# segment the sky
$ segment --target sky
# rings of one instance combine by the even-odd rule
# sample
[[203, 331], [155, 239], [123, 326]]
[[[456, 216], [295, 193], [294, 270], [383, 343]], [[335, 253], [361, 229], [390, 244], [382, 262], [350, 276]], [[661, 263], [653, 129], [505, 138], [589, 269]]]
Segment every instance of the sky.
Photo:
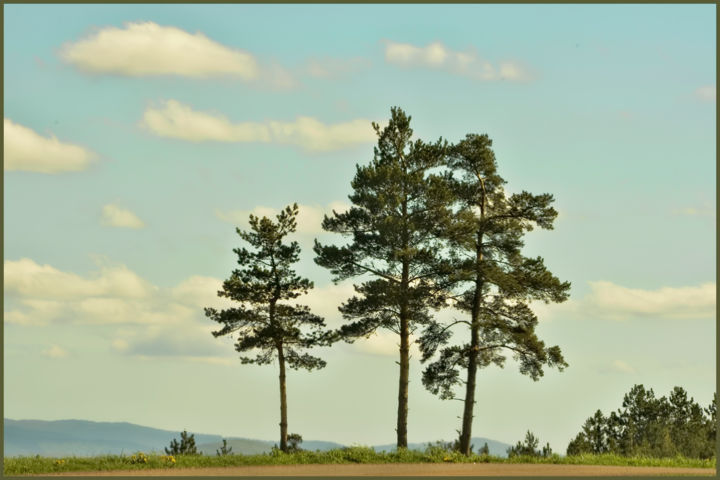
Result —
[[[243, 245], [234, 229], [246, 228], [249, 213], [271, 216], [295, 201], [301, 206], [296, 239], [303, 250], [296, 270], [316, 285], [302, 301], [334, 328], [344, 323], [336, 308], [353, 294], [352, 280], [334, 285], [329, 272], [313, 263], [312, 240], [343, 245], [347, 239], [321, 231], [322, 215], [348, 207], [355, 167], [371, 162], [376, 138], [370, 122], [386, 122], [394, 105], [410, 114], [416, 139], [457, 141], [469, 133], [488, 133], [508, 192], [553, 193], [559, 214], [554, 230], [528, 233], [524, 254], [542, 257], [555, 276], [572, 283], [571, 300], [559, 305], [535, 304], [540, 339], [561, 347], [569, 366], [565, 371], [548, 370], [537, 383], [519, 373], [516, 362], [479, 371], [474, 435], [514, 444], [529, 430], [561, 454], [594, 410], [614, 411], [634, 384], [642, 384], [661, 397], [680, 385], [704, 407], [716, 390], [716, 6], [708, 5], [9, 5], [4, 7], [4, 418], [18, 419], [124, 421], [164, 429], [273, 440], [280, 435], [277, 366], [240, 365], [231, 338], [212, 338], [217, 326], [203, 315], [204, 306], [229, 307], [215, 294], [237, 263], [232, 249]], [[398, 372], [397, 338], [385, 332], [366, 340], [313, 351], [328, 362], [320, 372], [288, 372], [289, 430], [310, 439], [361, 445], [394, 443]], [[410, 371], [408, 441], [453, 440], [460, 426], [461, 402], [441, 400], [423, 389], [417, 349]]]

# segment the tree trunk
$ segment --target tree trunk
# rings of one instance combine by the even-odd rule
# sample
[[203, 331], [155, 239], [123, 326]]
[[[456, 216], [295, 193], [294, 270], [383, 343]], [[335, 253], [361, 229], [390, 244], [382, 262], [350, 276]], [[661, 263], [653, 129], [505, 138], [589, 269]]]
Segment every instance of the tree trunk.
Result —
[[407, 448], [408, 443], [407, 436], [408, 400], [409, 366], [409, 336], [408, 319], [402, 316], [400, 320], [401, 325], [400, 346], [400, 370], [399, 381], [398, 404], [397, 427], [397, 448]]
[[[479, 333], [480, 327], [479, 323], [482, 298], [483, 279], [481, 270], [483, 255], [482, 247], [483, 235], [482, 231], [478, 231], [476, 240], [475, 285], [471, 315], [471, 338], [468, 362], [466, 386], [460, 442], [460, 452], [466, 456], [470, 456], [473, 415], [475, 400], [477, 365], [477, 359], [479, 351]], [[481, 220], [485, 214], [485, 189], [484, 182], [481, 178], [482, 193], [481, 207]]]
[[[408, 404], [409, 362], [409, 327], [410, 315], [408, 306], [409, 286], [410, 260], [407, 255], [409, 243], [407, 200], [407, 194], [403, 183], [402, 217], [405, 222], [402, 241], [403, 252], [401, 280], [400, 285], [401, 294], [400, 321], [400, 367], [398, 397], [397, 434], [397, 448], [407, 448], [408, 443], [407, 434]], [[407, 166], [403, 160], [403, 173], [407, 176]]]
[[280, 449], [284, 452], [288, 452], [287, 439], [288, 434], [287, 427], [287, 409], [286, 386], [285, 359], [282, 344], [278, 348], [279, 367], [280, 371], [279, 375], [280, 391], [280, 410], [281, 414], [280, 431], [281, 438], [280, 439]]
[[400, 314], [400, 365], [398, 400], [397, 431], [397, 448], [407, 448], [408, 443], [407, 436], [408, 400], [409, 366], [409, 315], [407, 303], [407, 296], [409, 272], [409, 266], [406, 259], [403, 263], [401, 286], [404, 292]]
[[479, 332], [480, 328], [479, 321], [482, 298], [482, 290], [483, 282], [480, 267], [482, 259], [482, 252], [481, 248], [482, 240], [482, 234], [479, 234], [476, 261], [476, 276], [475, 289], [471, 313], [471, 333], [470, 350], [468, 360], [467, 376], [462, 425], [460, 440], [460, 450], [462, 454], [469, 456], [471, 447], [472, 422], [474, 417], [473, 413], [475, 401], [475, 397], [477, 366], [477, 359], [479, 351]]
[[479, 312], [477, 297], [479, 297], [479, 293], [475, 292], [476, 300], [473, 306], [470, 349], [468, 363], [466, 386], [460, 443], [460, 452], [469, 457], [471, 448], [472, 422], [474, 417], [473, 413], [475, 401], [476, 378], [477, 368], [477, 357], [479, 349], [479, 326], [478, 322]]

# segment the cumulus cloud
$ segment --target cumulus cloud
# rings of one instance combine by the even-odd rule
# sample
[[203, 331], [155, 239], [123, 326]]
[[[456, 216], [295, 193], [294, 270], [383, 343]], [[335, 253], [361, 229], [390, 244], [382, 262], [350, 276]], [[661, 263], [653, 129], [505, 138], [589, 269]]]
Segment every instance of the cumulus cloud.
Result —
[[192, 276], [173, 287], [169, 291], [170, 295], [174, 302], [189, 306], [213, 306], [217, 308], [228, 308], [234, 305], [235, 302], [226, 298], [217, 296], [217, 292], [222, 289], [223, 281], [217, 278], [202, 276]]
[[102, 223], [105, 225], [114, 227], [138, 229], [145, 226], [144, 222], [137, 217], [134, 213], [126, 209], [124, 209], [114, 204], [109, 204], [102, 207]]
[[[228, 337], [214, 338], [210, 333], [219, 327], [204, 316], [203, 307], [227, 308], [237, 304], [227, 299], [216, 297], [223, 281], [212, 277], [192, 276], [172, 287], [160, 288], [151, 285], [123, 266], [109, 272], [105, 270], [84, 277], [59, 270], [49, 265], [40, 265], [28, 258], [17, 261], [5, 261], [6, 297], [19, 304], [15, 309], [4, 313], [4, 321], [24, 326], [45, 325], [58, 322], [86, 326], [118, 326], [107, 339], [108, 350], [120, 354], [147, 358], [160, 356], [198, 362], [225, 365], [237, 364], [237, 355], [232, 346], [236, 339]], [[345, 282], [338, 285], [331, 284], [316, 288], [291, 302], [309, 306], [312, 311], [325, 319], [328, 328], [334, 329], [345, 323], [337, 308], [355, 293], [352, 283]], [[381, 330], [367, 339], [361, 338], [346, 347], [350, 350], [368, 354], [397, 356], [398, 336], [392, 332]], [[117, 276], [139, 279], [149, 294], [142, 296], [127, 296], [127, 288], [118, 288]], [[417, 345], [413, 343], [410, 350], [418, 357]], [[48, 354], [60, 356], [59, 350], [49, 349]]]
[[269, 125], [275, 142], [281, 144], [297, 145], [306, 151], [313, 152], [332, 151], [363, 143], [371, 143], [376, 139], [376, 135], [371, 125], [372, 121], [365, 119], [357, 119], [347, 122], [329, 125], [323, 123], [313, 118], [301, 116], [293, 122], [284, 122], [270, 121]]
[[87, 278], [76, 274], [61, 271], [47, 264], [41, 265], [28, 258], [22, 258], [16, 261], [10, 260], [4, 260], [4, 289], [6, 293], [15, 294], [26, 298], [47, 300], [68, 299], [82, 299], [86, 297], [100, 297], [109, 296], [123, 298], [142, 298], [148, 296], [152, 291], [154, 287], [124, 266], [103, 266], [98, 273]]
[[64, 358], [68, 356], [68, 352], [62, 348], [57, 345], [53, 345], [48, 349], [43, 351], [42, 354], [43, 355], [50, 358], [57, 359]]
[[[4, 313], [4, 322], [28, 327], [58, 323], [88, 326], [115, 325], [119, 327], [108, 340], [108, 349], [124, 355], [145, 356], [170, 356], [186, 359], [198, 358], [211, 362], [228, 355], [234, 359], [233, 347], [226, 341], [215, 339], [210, 333], [219, 327], [204, 316], [203, 307], [227, 308], [230, 300], [218, 298], [216, 294], [222, 283], [219, 279], [193, 276], [171, 288], [158, 288], [123, 266], [100, 265], [99, 271], [83, 276], [63, 271], [48, 265], [41, 265], [28, 258], [15, 261], [5, 260], [5, 297], [14, 307]], [[57, 349], [50, 349], [48, 354], [59, 356]]]
[[680, 287], [665, 287], [654, 290], [648, 290], [624, 287], [607, 281], [590, 282], [591, 293], [579, 301], [577, 306], [579, 311], [586, 311], [601, 316], [619, 320], [634, 317], [679, 318], [697, 318], [714, 317], [716, 310], [716, 283], [706, 283], [698, 286]]
[[357, 119], [347, 122], [328, 125], [310, 117], [299, 116], [292, 122], [282, 122], [278, 121], [233, 123], [225, 116], [219, 113], [199, 112], [175, 100], [168, 100], [158, 107], [149, 106], [145, 111], [141, 125], [156, 135], [166, 137], [198, 142], [204, 141], [277, 143], [296, 146], [306, 151], [313, 152], [337, 150], [358, 144], [375, 141], [376, 135], [371, 126], [372, 121], [365, 119]]
[[69, 143], [60, 142], [53, 134], [49, 137], [44, 137], [27, 127], [15, 123], [8, 118], [4, 118], [4, 170], [9, 171], [26, 171], [50, 174], [86, 170], [95, 156], [93, 152], [81, 146]]
[[158, 108], [150, 107], [144, 112], [142, 125], [158, 136], [174, 138], [198, 142], [203, 141], [246, 142], [267, 142], [271, 141], [269, 126], [260, 123], [246, 122], [234, 124], [226, 117], [218, 113], [212, 113], [198, 112], [175, 100], [169, 100]]
[[516, 62], [510, 61], [502, 61], [498, 65], [494, 65], [490, 62], [481, 58], [475, 51], [460, 52], [451, 50], [440, 42], [431, 43], [423, 47], [416, 46], [408, 43], [398, 43], [390, 41], [385, 41], [385, 59], [387, 63], [406, 68], [426, 68], [444, 71], [456, 75], [469, 77], [476, 80], [485, 81], [505, 80], [514, 81], [524, 81], [530, 79], [530, 75], [526, 68]]
[[221, 75], [235, 76], [247, 80], [255, 79], [260, 74], [256, 58], [246, 51], [225, 46], [207, 37], [202, 32], [190, 33], [173, 26], [162, 26], [152, 22], [128, 22], [121, 28], [111, 26], [100, 29], [83, 39], [63, 45], [60, 51], [61, 59], [85, 72], [97, 74], [105, 73], [130, 76], [175, 75], [194, 77], [207, 77]]
[[[331, 215], [333, 211], [341, 213], [349, 209], [350, 206], [342, 202], [333, 202], [325, 207], [321, 207], [316, 205], [298, 205], [299, 209], [297, 220], [297, 232], [301, 234], [308, 234], [312, 235], [319, 234], [324, 232], [321, 226], [324, 215]], [[266, 216], [275, 222], [276, 216], [280, 213], [279, 209], [263, 206], [258, 206], [251, 210], [216, 210], [215, 215], [222, 220], [244, 228], [249, 228], [249, 215], [251, 214], [261, 218]]]
[[712, 102], [716, 101], [716, 85], [706, 85], [708, 86], [703, 86], [696, 89], [694, 93], [697, 98], [704, 101]]

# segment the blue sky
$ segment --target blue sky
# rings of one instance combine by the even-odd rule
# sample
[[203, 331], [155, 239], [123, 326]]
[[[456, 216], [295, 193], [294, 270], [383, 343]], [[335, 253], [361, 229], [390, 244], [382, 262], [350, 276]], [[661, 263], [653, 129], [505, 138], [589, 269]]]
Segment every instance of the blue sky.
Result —
[[[561, 345], [570, 366], [564, 373], [548, 372], [538, 383], [519, 375], [514, 363], [480, 372], [474, 434], [514, 444], [529, 428], [560, 453], [595, 409], [615, 410], [632, 385], [639, 382], [663, 395], [679, 384], [705, 406], [715, 390], [716, 94], [715, 5], [265, 5], [9, 5], [5, 7], [4, 218], [4, 417], [128, 421], [161, 428], [268, 439], [277, 437], [277, 377], [273, 367], [241, 366], [228, 339], [214, 339], [201, 307], [219, 304], [214, 292], [234, 266], [235, 226], [243, 227], [250, 212], [269, 215], [293, 201], [302, 205], [297, 239], [303, 248], [297, 271], [316, 283], [306, 302], [333, 327], [341, 323], [336, 307], [352, 293], [352, 283], [332, 285], [328, 272], [313, 264], [312, 239], [341, 243], [318, 227], [324, 213], [347, 206], [355, 165], [370, 162], [374, 140], [370, 121], [384, 122], [395, 104], [410, 114], [417, 138], [458, 140], [468, 133], [486, 133], [492, 138], [500, 172], [510, 191], [552, 192], [559, 215], [555, 230], [529, 233], [525, 253], [543, 256], [553, 273], [572, 282], [571, 301], [558, 306], [538, 305], [539, 333], [547, 343]], [[393, 442], [397, 376], [395, 338], [383, 336], [321, 351], [328, 368], [311, 374], [292, 372], [289, 379], [289, 429], [307, 438], [364, 444]], [[453, 439], [460, 412], [458, 402], [443, 402], [422, 389], [420, 363], [411, 364], [409, 441]]]

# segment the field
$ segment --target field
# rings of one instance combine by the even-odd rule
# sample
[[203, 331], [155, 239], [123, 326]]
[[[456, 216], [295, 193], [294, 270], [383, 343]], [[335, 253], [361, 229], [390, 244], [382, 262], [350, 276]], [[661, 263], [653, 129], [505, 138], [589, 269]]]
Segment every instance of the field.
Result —
[[379, 453], [363, 446], [322, 452], [302, 452], [287, 454], [208, 456], [174, 456], [141, 454], [116, 456], [49, 458], [45, 457], [4, 458], [4, 475], [62, 474], [125, 475], [377, 475], [552, 475], [700, 475], [714, 476], [716, 472], [716, 460], [687, 459], [682, 457], [668, 458], [622, 457], [614, 455], [587, 455], [572, 457], [551, 456], [547, 458], [533, 457], [515, 457], [511, 459], [482, 455], [464, 456], [437, 448], [430, 448], [424, 452], [410, 451]]

